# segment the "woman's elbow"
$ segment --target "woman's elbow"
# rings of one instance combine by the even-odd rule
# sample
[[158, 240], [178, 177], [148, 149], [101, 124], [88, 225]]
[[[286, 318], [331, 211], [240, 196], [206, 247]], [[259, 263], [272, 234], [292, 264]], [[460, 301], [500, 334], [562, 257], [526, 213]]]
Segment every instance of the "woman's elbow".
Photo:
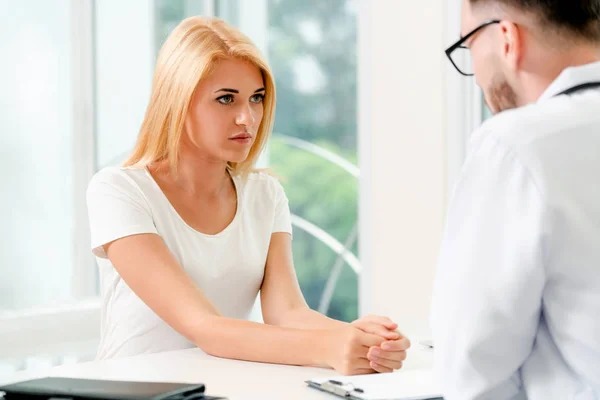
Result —
[[188, 329], [189, 334], [187, 336], [190, 341], [207, 354], [219, 357], [225, 357], [226, 349], [229, 347], [228, 342], [228, 338], [230, 335], [225, 334], [227, 328], [225, 318], [218, 316], [209, 316], [198, 321], [194, 326]]

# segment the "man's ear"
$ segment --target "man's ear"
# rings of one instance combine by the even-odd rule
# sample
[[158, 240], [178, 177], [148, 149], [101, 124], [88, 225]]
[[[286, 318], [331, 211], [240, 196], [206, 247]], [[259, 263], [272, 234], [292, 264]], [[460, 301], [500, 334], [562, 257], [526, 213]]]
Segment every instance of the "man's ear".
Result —
[[518, 25], [509, 21], [502, 21], [500, 24], [500, 28], [502, 43], [502, 55], [510, 68], [515, 70], [519, 67], [522, 57], [524, 43], [523, 32], [522, 28]]

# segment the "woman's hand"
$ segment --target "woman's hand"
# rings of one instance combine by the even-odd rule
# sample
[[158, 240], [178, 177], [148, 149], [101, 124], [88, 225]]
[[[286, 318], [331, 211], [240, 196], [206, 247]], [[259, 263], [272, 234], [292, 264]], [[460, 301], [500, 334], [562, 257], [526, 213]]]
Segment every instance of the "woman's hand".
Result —
[[377, 372], [391, 372], [402, 367], [403, 362], [406, 358], [406, 351], [410, 346], [410, 341], [396, 330], [398, 326], [388, 318], [378, 316], [368, 315], [353, 322], [352, 325], [366, 333], [377, 335], [385, 340], [378, 346], [372, 346], [367, 353], [370, 368]]
[[383, 337], [365, 332], [351, 325], [340, 328], [326, 331], [324, 347], [326, 352], [325, 357], [325, 363], [341, 374], [346, 375], [353, 375], [374, 373], [375, 369], [370, 366], [371, 362], [367, 357], [371, 348], [377, 348], [386, 341]]

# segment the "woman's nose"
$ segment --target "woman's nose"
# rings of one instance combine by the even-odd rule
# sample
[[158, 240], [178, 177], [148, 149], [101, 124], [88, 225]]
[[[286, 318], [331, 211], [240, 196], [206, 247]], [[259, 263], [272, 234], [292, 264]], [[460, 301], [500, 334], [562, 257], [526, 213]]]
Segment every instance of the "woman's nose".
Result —
[[247, 126], [251, 126], [254, 124], [255, 120], [254, 115], [250, 106], [251, 105], [244, 105], [240, 109], [236, 119], [236, 124], [239, 125]]

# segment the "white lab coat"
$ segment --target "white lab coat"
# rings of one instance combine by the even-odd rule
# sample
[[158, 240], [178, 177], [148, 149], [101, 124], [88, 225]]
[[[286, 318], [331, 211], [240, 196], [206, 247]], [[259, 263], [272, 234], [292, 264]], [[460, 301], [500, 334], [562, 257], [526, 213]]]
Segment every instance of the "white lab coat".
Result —
[[600, 62], [565, 70], [535, 104], [502, 113], [484, 123], [471, 139], [470, 151], [450, 202], [445, 233], [438, 264], [432, 307], [432, 325], [435, 348], [436, 369], [446, 400], [493, 399], [524, 399], [537, 400], [564, 399], [585, 400], [600, 399], [600, 87], [569, 95], [554, 96], [564, 90], [582, 83], [600, 81]]

